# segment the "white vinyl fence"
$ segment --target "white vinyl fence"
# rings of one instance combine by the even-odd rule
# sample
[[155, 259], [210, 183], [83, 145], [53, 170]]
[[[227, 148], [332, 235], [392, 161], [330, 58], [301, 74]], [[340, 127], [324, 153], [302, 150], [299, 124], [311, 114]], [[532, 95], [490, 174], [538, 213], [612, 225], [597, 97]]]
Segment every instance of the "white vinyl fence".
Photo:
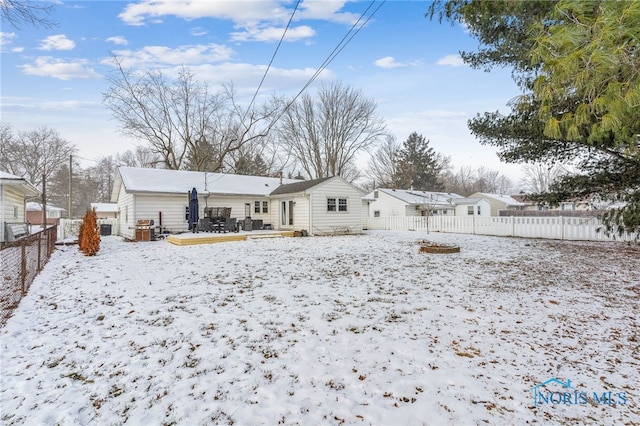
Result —
[[[58, 227], [57, 240], [60, 241], [68, 240], [77, 238], [79, 232], [79, 228], [82, 221], [81, 219], [61, 219]], [[118, 220], [115, 218], [111, 218], [107, 219], [98, 219], [98, 225], [101, 231], [106, 230], [110, 228], [110, 235], [118, 235], [119, 231], [118, 226]]]
[[399, 217], [373, 218], [366, 218], [365, 229], [374, 230], [414, 230], [418, 231], [473, 234], [483, 235], [570, 240], [608, 241], [616, 240], [621, 241], [633, 241], [637, 238], [635, 234], [613, 235], [607, 236], [604, 231], [604, 226], [598, 218], [577, 217], [460, 217], [435, 216], [425, 217]]

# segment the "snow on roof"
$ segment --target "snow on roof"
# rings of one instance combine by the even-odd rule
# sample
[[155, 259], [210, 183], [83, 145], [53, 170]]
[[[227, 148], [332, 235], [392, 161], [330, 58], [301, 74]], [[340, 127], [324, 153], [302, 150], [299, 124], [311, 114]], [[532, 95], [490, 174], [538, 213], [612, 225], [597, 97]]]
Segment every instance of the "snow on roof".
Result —
[[0, 179], [7, 179], [11, 180], [16, 179], [14, 180], [24, 179], [20, 177], [9, 173], [7, 172], [0, 171]]
[[264, 177], [218, 173], [190, 171], [125, 167], [120, 167], [119, 172], [127, 192], [175, 193], [185, 193], [195, 188], [198, 193], [233, 195], [250, 195], [267, 196], [283, 183], [285, 184], [299, 182], [293, 179], [283, 179], [272, 177]]
[[506, 204], [510, 206], [524, 206], [528, 204], [516, 200], [512, 197], [508, 195], [499, 194], [485, 193], [476, 193], [471, 196], [478, 196], [486, 198], [490, 198]]
[[115, 203], [91, 203], [91, 208], [96, 210], [97, 211], [102, 212], [106, 212], [117, 213], [118, 211], [118, 205]]
[[463, 198], [459, 199], [456, 199], [452, 202], [457, 205], [475, 204], [479, 202], [483, 198]]
[[17, 187], [23, 194], [29, 197], [37, 196], [40, 192], [36, 187], [24, 178], [19, 176], [14, 175], [10, 173], [0, 171], [0, 179], [3, 183], [9, 186]]
[[[27, 202], [26, 205], [26, 210], [29, 211], [42, 211], [42, 207], [41, 203], [35, 202]], [[47, 211], [65, 211], [65, 209], [50, 205], [46, 205]]]
[[376, 191], [380, 191], [397, 198], [409, 204], [414, 204], [418, 205], [422, 204], [439, 205], [451, 205], [453, 199], [463, 198], [462, 196], [454, 193], [436, 192], [413, 190], [390, 189], [386, 188], [380, 188]]

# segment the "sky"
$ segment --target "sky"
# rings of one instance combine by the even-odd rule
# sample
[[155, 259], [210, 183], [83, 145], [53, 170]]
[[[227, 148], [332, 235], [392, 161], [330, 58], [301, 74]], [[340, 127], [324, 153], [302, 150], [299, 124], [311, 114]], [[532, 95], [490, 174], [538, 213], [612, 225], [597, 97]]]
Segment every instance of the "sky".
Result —
[[[250, 239], [246, 241], [179, 246], [164, 241], [133, 243], [114, 237], [103, 237], [98, 255], [85, 258], [74, 245], [58, 247], [8, 321], [0, 329], [0, 402], [3, 425], [267, 425], [415, 425], [634, 424], [638, 418], [640, 279], [640, 248], [623, 243], [558, 241], [405, 231], [369, 231], [360, 236]], [[460, 253], [444, 255], [419, 253], [421, 240], [460, 246]], [[573, 403], [559, 403], [558, 394], [569, 392]], [[2, 291], [11, 288], [5, 277]]]
[[[295, 96], [339, 46], [343, 48], [306, 90], [311, 94], [324, 82], [338, 81], [362, 92], [366, 98], [374, 100], [391, 133], [402, 143], [414, 131], [428, 139], [435, 150], [451, 157], [453, 166], [487, 167], [500, 171], [516, 182], [521, 176], [521, 166], [500, 163], [494, 148], [482, 145], [468, 132], [467, 120], [484, 111], [507, 110], [507, 103], [520, 93], [507, 70], [499, 69], [486, 73], [463, 64], [458, 52], [478, 49], [478, 43], [462, 26], [428, 20], [425, 16], [429, 1], [348, 1], [302, 0], [294, 13], [296, 0], [207, 1], [144, 0], [139, 2], [119, 1], [57, 1], [50, 17], [58, 26], [48, 29], [25, 26], [15, 29], [3, 21], [0, 33], [1, 75], [0, 121], [18, 131], [28, 131], [43, 126], [49, 127], [77, 146], [86, 166], [99, 157], [123, 152], [142, 142], [123, 137], [111, 113], [102, 102], [108, 87], [107, 76], [114, 70], [112, 54], [122, 59], [124, 67], [139, 71], [155, 69], [174, 77], [181, 66], [188, 66], [199, 80], [207, 81], [213, 88], [232, 81], [241, 101], [248, 105], [264, 76], [257, 99], [265, 99], [272, 95]], [[346, 44], [341, 42], [360, 16], [365, 24]], [[274, 54], [292, 14], [293, 18], [282, 44]], [[361, 168], [367, 164], [364, 153], [357, 161]]]

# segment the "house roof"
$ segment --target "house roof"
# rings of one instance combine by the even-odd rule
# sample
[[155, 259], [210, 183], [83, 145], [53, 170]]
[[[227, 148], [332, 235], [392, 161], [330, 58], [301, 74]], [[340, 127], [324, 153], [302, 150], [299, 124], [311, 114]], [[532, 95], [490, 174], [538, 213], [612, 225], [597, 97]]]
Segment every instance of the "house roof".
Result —
[[27, 197], [34, 197], [40, 194], [40, 192], [34, 185], [29, 182], [24, 178], [5, 172], [0, 171], [0, 184], [13, 187], [15, 188]]
[[271, 191], [271, 195], [275, 195], [288, 194], [302, 192], [332, 178], [333, 177], [327, 177], [325, 178], [302, 181], [298, 181], [293, 183], [285, 184], [281, 185], [272, 192]]
[[466, 198], [456, 199], [452, 202], [456, 205], [464, 205], [477, 204], [480, 200], [481, 202], [482, 198], [470, 197], [471, 198]]
[[[122, 184], [127, 192], [146, 193], [164, 193], [179, 194], [188, 192], [194, 187], [198, 193], [204, 194], [237, 195], [267, 196], [281, 185], [281, 179], [273, 177], [264, 177], [218, 173], [129, 167], [122, 166], [118, 169], [111, 198], [116, 201]], [[299, 181], [292, 179], [282, 179], [282, 183], [294, 183]]]
[[[26, 210], [29, 211], [42, 211], [42, 204], [37, 202], [27, 202], [26, 205]], [[57, 211], [66, 211], [65, 209], [50, 205], [46, 206], [48, 212]]]
[[95, 211], [104, 212], [117, 213], [118, 211], [118, 205], [115, 203], [91, 203], [91, 208], [97, 210]]
[[406, 190], [396, 189], [380, 188], [375, 190], [379, 191], [399, 199], [404, 202], [411, 205], [434, 205], [452, 206], [452, 200], [464, 198], [460, 195], [455, 193], [435, 192], [414, 190]]
[[481, 193], [479, 192], [472, 195], [472, 197], [477, 197], [490, 199], [501, 202], [508, 206], [524, 206], [528, 204], [516, 200], [512, 197], [508, 195], [499, 194], [485, 193]]

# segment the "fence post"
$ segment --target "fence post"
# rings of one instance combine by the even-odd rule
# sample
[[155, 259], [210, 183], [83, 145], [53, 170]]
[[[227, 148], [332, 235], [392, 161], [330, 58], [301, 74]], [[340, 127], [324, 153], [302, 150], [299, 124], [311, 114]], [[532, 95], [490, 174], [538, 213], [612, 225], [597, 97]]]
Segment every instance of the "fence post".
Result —
[[39, 271], [42, 269], [41, 262], [41, 254], [42, 242], [44, 235], [46, 231], [46, 223], [45, 225], [45, 232], [41, 232], [38, 236], [37, 242], [38, 246], [37, 257], [37, 271]]
[[26, 258], [26, 242], [27, 238], [23, 238], [20, 245], [21, 247], [21, 288], [22, 295], [23, 297], [26, 293], [26, 264], [27, 266]]

